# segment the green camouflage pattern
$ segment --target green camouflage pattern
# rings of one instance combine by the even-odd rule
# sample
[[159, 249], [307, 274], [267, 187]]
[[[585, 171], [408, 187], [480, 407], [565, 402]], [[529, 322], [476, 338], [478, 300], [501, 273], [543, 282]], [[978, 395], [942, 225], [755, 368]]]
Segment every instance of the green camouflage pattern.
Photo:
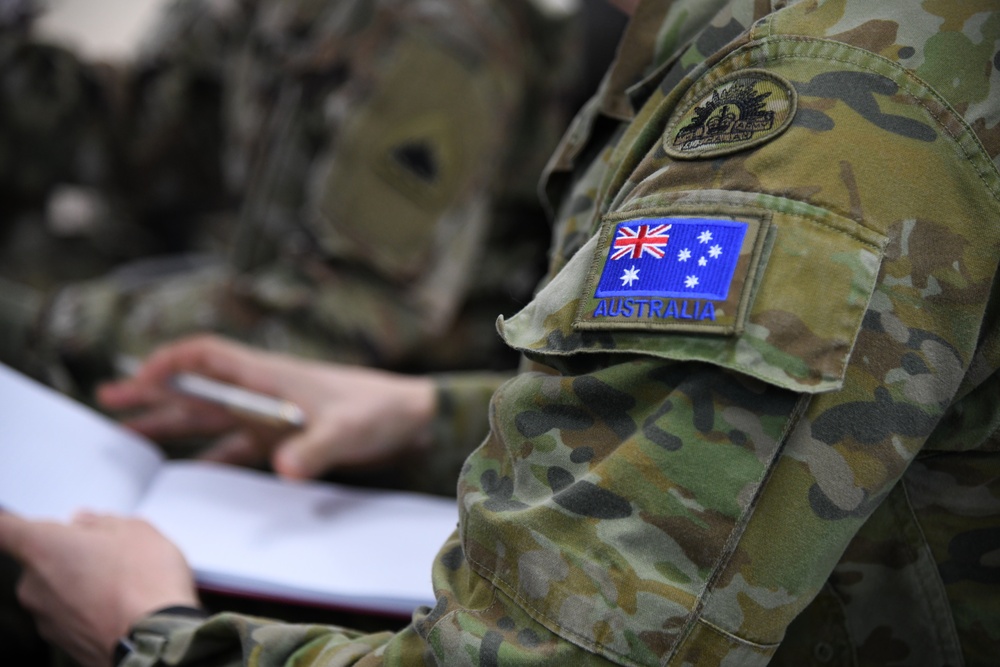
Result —
[[514, 376], [514, 371], [491, 372], [481, 371], [438, 373], [434, 375], [437, 396], [436, 411], [432, 424], [433, 456], [420, 455], [412, 457], [401, 466], [405, 473], [404, 488], [454, 497], [457, 480], [468, 454], [482, 443], [490, 427], [488, 406], [492, 396], [499, 387]]
[[[410, 627], [390, 637], [222, 615], [198, 625], [155, 616], [136, 627], [144, 647], [127, 665], [541, 665], [992, 665], [1000, 642], [1000, 462], [997, 397], [1000, 303], [996, 300], [1000, 199], [996, 52], [1000, 49], [1000, 3], [817, 1], [640, 2], [616, 62], [597, 97], [578, 116], [550, 164], [547, 192], [559, 213], [550, 273], [531, 304], [499, 325], [506, 340], [531, 360], [492, 397], [489, 437], [466, 461], [459, 482], [460, 525], [435, 562], [436, 608], [416, 610]], [[751, 291], [742, 328], [694, 331], [628, 326], [583, 329], [577, 325], [604, 220], [652, 213], [766, 220], [766, 241], [746, 269]], [[692, 159], [673, 157], [663, 148], [679, 118], [731, 75], [752, 68], [791, 82], [798, 100], [788, 129], [744, 150]]]
[[[577, 14], [530, 0], [511, 2], [355, 0], [348, 2], [215, 2], [187, 0], [170, 4], [134, 67], [116, 74], [104, 89], [116, 126], [96, 151], [112, 173], [105, 179], [51, 169], [34, 188], [45, 214], [70, 191], [98, 194], [102, 222], [119, 217], [156, 239], [155, 251], [203, 250], [210, 258], [143, 261], [101, 277], [51, 290], [34, 332], [34, 355], [50, 366], [63, 365], [84, 384], [108, 374], [117, 354], [142, 355], [160, 343], [194, 331], [212, 330], [266, 347], [306, 356], [409, 370], [512, 367], [517, 359], [494, 334], [496, 312], [513, 312], [527, 301], [543, 270], [551, 230], [535, 193], [535, 183], [569, 116], [562, 98], [578, 80], [572, 54], [578, 37]], [[5, 276], [51, 289], [44, 260], [35, 254], [29, 270], [8, 262]], [[7, 252], [21, 256], [30, 243], [10, 241]], [[78, 62], [74, 83], [95, 71]], [[27, 42], [38, 60], [44, 46]], [[15, 191], [29, 191], [28, 184], [13, 182]], [[27, 224], [29, 237], [41, 225]]]

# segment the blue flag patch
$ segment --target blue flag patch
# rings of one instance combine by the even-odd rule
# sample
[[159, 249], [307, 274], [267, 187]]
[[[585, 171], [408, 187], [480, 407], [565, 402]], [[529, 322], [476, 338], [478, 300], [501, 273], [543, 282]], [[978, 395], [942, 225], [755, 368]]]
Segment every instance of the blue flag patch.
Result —
[[659, 218], [627, 221], [618, 223], [608, 249], [608, 256], [595, 291], [594, 297], [631, 296], [656, 296], [668, 298], [699, 299], [726, 301], [749, 224], [740, 221], [702, 218]]
[[604, 220], [598, 236], [598, 243], [574, 324], [577, 329], [634, 329], [696, 332], [728, 335], [741, 332], [746, 315], [752, 283], [749, 277], [755, 271], [762, 254], [770, 218], [742, 208], [725, 217], [721, 214], [658, 215], [624, 220], [611, 218]]

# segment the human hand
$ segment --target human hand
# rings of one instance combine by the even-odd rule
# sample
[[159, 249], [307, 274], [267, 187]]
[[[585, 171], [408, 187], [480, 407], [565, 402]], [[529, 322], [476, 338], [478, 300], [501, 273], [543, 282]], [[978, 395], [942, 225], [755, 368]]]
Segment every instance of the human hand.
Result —
[[[388, 461], [400, 454], [430, 446], [430, 427], [436, 408], [436, 392], [431, 379], [395, 374], [366, 368], [322, 363], [258, 350], [214, 336], [195, 336], [166, 346], [152, 354], [134, 377], [100, 387], [97, 398], [111, 410], [143, 410], [139, 415], [125, 421], [126, 425], [154, 440], [196, 436], [217, 436], [217, 443], [203, 454], [203, 458], [251, 466], [269, 459], [277, 474], [291, 478], [312, 478], [334, 468], [366, 465]], [[306, 414], [306, 427], [301, 430], [282, 429], [261, 423], [206, 402], [179, 395], [168, 388], [170, 377], [181, 372], [194, 373], [295, 402]]]
[[170, 606], [199, 606], [192, 575], [180, 551], [149, 524], [141, 520], [82, 513], [69, 524], [31, 521], [0, 511], [0, 548], [22, 563], [23, 569], [17, 592], [20, 603], [35, 616], [39, 634], [64, 650], [84, 667], [107, 667], [116, 643], [137, 622], [152, 612]]

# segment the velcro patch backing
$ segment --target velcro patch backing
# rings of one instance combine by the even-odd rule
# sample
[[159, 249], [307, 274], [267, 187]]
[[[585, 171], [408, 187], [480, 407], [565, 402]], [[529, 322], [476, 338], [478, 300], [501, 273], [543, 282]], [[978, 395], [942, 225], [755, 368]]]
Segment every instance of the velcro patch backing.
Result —
[[741, 332], [748, 308], [752, 282], [761, 253], [768, 220], [758, 214], [745, 215], [609, 217], [603, 222], [594, 259], [574, 325], [577, 329], [640, 329], [732, 334]]

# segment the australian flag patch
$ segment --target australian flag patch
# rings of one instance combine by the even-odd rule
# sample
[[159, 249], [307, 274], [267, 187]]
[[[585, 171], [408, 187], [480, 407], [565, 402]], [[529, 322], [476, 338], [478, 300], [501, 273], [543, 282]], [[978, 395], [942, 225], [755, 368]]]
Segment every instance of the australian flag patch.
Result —
[[583, 328], [615, 328], [632, 326], [695, 329], [733, 329], [761, 221], [755, 218], [745, 219], [685, 216], [681, 217], [651, 217], [605, 223], [587, 293], [576, 323]]
[[597, 297], [638, 295], [726, 300], [748, 223], [726, 220], [665, 218], [622, 222], [617, 224], [615, 235], [595, 293]]

